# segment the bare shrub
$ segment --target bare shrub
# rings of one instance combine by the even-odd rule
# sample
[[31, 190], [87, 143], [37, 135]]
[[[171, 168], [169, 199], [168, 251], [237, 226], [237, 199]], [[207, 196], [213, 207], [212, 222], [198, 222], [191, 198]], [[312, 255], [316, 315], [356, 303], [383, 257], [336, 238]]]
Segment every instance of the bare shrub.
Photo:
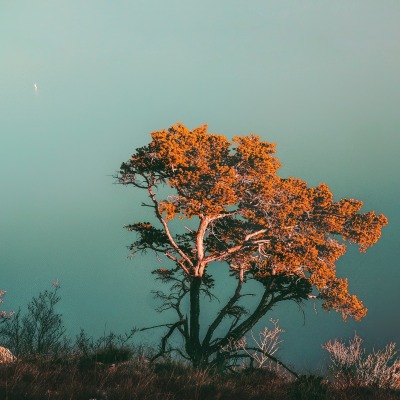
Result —
[[[238, 340], [230, 340], [227, 345], [221, 348], [221, 354], [231, 361], [235, 367], [239, 359], [248, 359], [250, 368], [265, 368], [271, 370], [275, 369], [278, 373], [279, 367], [281, 367], [288, 372], [297, 378], [299, 376], [292, 370], [275, 357], [281, 343], [280, 334], [285, 331], [279, 327], [277, 320], [269, 319], [273, 326], [273, 328], [265, 327], [259, 334], [257, 338], [252, 330], [250, 334], [251, 341], [245, 337], [243, 337]], [[242, 367], [246, 367], [246, 364], [242, 362]]]
[[58, 293], [59, 287], [57, 284], [51, 292], [47, 290], [34, 297], [28, 305], [28, 311], [23, 315], [20, 309], [15, 313], [12, 318], [7, 319], [0, 327], [0, 341], [18, 357], [56, 356], [66, 350], [68, 346], [61, 314], [58, 314], [55, 309], [60, 300]]
[[283, 342], [280, 339], [280, 334], [284, 332], [279, 326], [277, 320], [270, 319], [273, 326], [273, 330], [267, 327], [265, 327], [259, 334], [257, 339], [251, 330], [252, 346], [243, 348], [246, 354], [250, 356], [252, 360], [256, 362], [256, 366], [259, 368], [267, 367], [271, 368], [275, 363], [269, 356], [274, 356], [279, 349], [279, 345]]
[[[0, 324], [1, 322], [5, 322], [8, 320], [12, 317], [14, 313], [13, 312], [7, 313], [7, 312], [3, 310], [1, 311], [0, 312]], [[0, 290], [0, 303], [3, 303], [3, 298], [1, 298], [5, 295], [6, 291], [7, 290]]]
[[349, 340], [348, 345], [337, 339], [328, 342], [322, 346], [329, 354], [332, 363], [329, 368], [334, 379], [333, 385], [341, 389], [354, 386], [369, 387], [375, 387], [387, 389], [395, 389], [400, 387], [400, 359], [396, 357], [398, 352], [395, 343], [390, 343], [381, 350], [374, 350], [369, 355], [362, 346], [363, 340], [356, 333], [354, 338]]

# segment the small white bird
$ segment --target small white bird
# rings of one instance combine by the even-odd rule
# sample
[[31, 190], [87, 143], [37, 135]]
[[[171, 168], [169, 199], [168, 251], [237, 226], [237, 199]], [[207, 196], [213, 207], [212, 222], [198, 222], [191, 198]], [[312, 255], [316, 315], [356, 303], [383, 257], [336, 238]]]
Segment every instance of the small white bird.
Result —
[[34, 90], [36, 94], [38, 91], [38, 86], [36, 82], [35, 82], [33, 86], [34, 86]]

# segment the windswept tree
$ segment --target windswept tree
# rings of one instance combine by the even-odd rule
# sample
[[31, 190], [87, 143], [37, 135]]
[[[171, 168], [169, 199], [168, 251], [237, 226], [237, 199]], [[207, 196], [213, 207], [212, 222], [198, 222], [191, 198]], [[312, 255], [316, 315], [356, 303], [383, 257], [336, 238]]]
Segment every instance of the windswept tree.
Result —
[[[162, 309], [174, 309], [178, 319], [169, 325], [161, 344], [160, 355], [167, 351], [176, 350], [198, 367], [228, 362], [232, 354], [223, 351], [229, 344], [244, 337], [265, 314], [280, 302], [290, 300], [300, 303], [312, 297], [320, 299], [325, 310], [337, 310], [344, 318], [351, 317], [359, 321], [368, 311], [359, 299], [348, 291], [347, 279], [337, 278], [335, 263], [346, 251], [346, 242], [357, 244], [363, 253], [380, 238], [382, 227], [388, 223], [386, 217], [373, 212], [359, 213], [363, 202], [352, 199], [343, 199], [336, 202], [327, 185], [323, 184], [311, 188], [299, 178], [282, 178], [276, 175], [281, 164], [275, 156], [275, 145], [261, 140], [255, 135], [235, 137], [231, 142], [221, 135], [207, 133], [207, 125], [191, 130], [179, 123], [166, 130], [153, 132], [151, 143], [138, 149], [127, 162], [122, 164], [117, 179], [122, 185], [131, 185], [148, 193], [149, 203], [141, 205], [149, 208], [157, 224], [144, 221], [125, 226], [136, 234], [136, 240], [130, 247], [132, 254], [150, 250], [171, 260], [165, 267], [153, 271], [162, 282], [172, 282], [172, 290], [167, 293], [157, 292], [163, 300]], [[236, 281], [235, 291], [207, 327], [200, 329], [201, 295], [211, 295], [214, 282], [209, 266], [212, 262], [228, 268]], [[258, 302], [252, 311], [246, 310], [241, 303], [245, 283], [251, 280], [259, 283]], [[184, 350], [168, 347], [169, 340], [174, 333], [180, 334], [184, 342]], [[187, 303], [189, 311], [184, 310]]]

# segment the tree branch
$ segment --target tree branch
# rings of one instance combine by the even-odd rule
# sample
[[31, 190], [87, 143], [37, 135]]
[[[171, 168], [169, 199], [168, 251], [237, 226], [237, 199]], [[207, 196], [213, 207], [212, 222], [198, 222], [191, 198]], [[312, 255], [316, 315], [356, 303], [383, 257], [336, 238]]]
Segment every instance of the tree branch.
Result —
[[184, 272], [188, 275], [190, 274], [190, 272], [184, 264], [182, 260], [178, 260], [177, 258], [173, 256], [167, 251], [163, 253], [167, 256], [167, 257], [173, 261], [182, 268]]
[[154, 362], [156, 359], [160, 357], [166, 353], [166, 345], [169, 338], [173, 333], [176, 328], [182, 324], [183, 324], [184, 321], [178, 321], [172, 325], [166, 335], [164, 335], [161, 341], [160, 347], [160, 351], [156, 355], [151, 358], [150, 362]]
[[[252, 351], [256, 351], [263, 354], [264, 355], [268, 358], [275, 362], [279, 365], [281, 366], [298, 379], [299, 379], [299, 375], [294, 371], [287, 366], [274, 356], [266, 352], [262, 351], [261, 350], [261, 349], [253, 347], [247, 347], [242, 350], [246, 352], [252, 350]], [[247, 353], [249, 357], [253, 357], [252, 355]]]
[[267, 229], [263, 229], [258, 231], [257, 231], [247, 235], [246, 236], [241, 244], [232, 247], [223, 252], [215, 254], [211, 254], [210, 256], [205, 258], [204, 261], [205, 263], [209, 263], [213, 261], [220, 261], [229, 256], [237, 252], [246, 246], [247, 246], [260, 243], [265, 243], [269, 241], [265, 239], [263, 239], [259, 241], [252, 241], [249, 243], [245, 243], [247, 242], [254, 237], [267, 231]]
[[235, 340], [239, 339], [245, 335], [265, 314], [275, 303], [273, 296], [270, 301], [268, 301], [270, 294], [268, 288], [266, 288], [260, 301], [253, 313], [240, 324], [231, 331], [226, 334], [223, 338], [213, 344], [210, 348], [210, 352], [211, 354], [216, 351], [220, 348], [226, 346], [230, 340]]
[[207, 262], [204, 262], [204, 236], [206, 232], [206, 230], [211, 219], [207, 217], [202, 217], [200, 220], [199, 228], [198, 229], [196, 239], [196, 245], [198, 262], [195, 269], [195, 276], [197, 276], [202, 277], [205, 267], [207, 264]]
[[234, 295], [230, 299], [226, 305], [221, 309], [217, 316], [209, 327], [203, 341], [203, 347], [208, 349], [213, 334], [215, 330], [219, 325], [227, 314], [230, 308], [240, 299], [241, 295], [240, 293], [243, 285], [242, 281], [238, 280], [238, 283]]
[[[171, 234], [167, 224], [165, 220], [163, 219], [161, 214], [159, 210], [159, 206], [154, 193], [150, 184], [149, 184], [147, 188], [150, 195], [150, 197], [153, 202], [155, 206], [155, 209], [156, 215], [159, 220], [162, 224], [165, 232], [169, 241], [172, 246], [181, 256], [183, 258], [188, 262], [190, 266], [193, 266], [193, 264], [189, 257], [183, 252], [174, 240]], [[185, 273], [189, 274], [188, 273], [188, 270], [186, 268]], [[182, 267], [181, 263], [180, 266]]]

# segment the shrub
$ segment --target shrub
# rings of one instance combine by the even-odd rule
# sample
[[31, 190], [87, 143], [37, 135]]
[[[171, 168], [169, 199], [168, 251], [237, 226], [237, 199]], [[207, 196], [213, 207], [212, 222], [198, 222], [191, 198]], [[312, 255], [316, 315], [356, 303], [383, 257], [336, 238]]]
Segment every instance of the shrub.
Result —
[[395, 389], [399, 387], [400, 377], [400, 361], [396, 356], [397, 352], [395, 343], [390, 343], [381, 350], [374, 351], [369, 355], [362, 346], [363, 341], [356, 333], [354, 338], [349, 340], [348, 345], [337, 339], [328, 342], [322, 347], [329, 352], [330, 358], [332, 363], [329, 368], [333, 376], [334, 380], [333, 384], [339, 388], [346, 388], [354, 386], [369, 387], [375, 387], [387, 389]]
[[95, 341], [93, 338], [87, 336], [86, 331], [82, 330], [76, 338], [75, 345], [76, 352], [79, 357], [79, 363], [81, 367], [89, 367], [96, 363], [110, 364], [124, 362], [130, 360], [132, 357], [134, 352], [134, 348], [130, 341], [136, 330], [132, 330], [129, 334], [122, 335], [118, 335], [112, 332], [105, 334]]
[[68, 341], [65, 335], [65, 328], [62, 321], [62, 315], [57, 313], [54, 309], [61, 299], [57, 292], [60, 288], [57, 284], [51, 292], [47, 290], [40, 293], [37, 297], [33, 297], [27, 307], [28, 309], [26, 314], [22, 314], [21, 309], [10, 318], [4, 321], [0, 328], [0, 341], [15, 354], [19, 358], [23, 357], [27, 358], [49, 356], [56, 356], [68, 349]]
[[[8, 320], [12, 317], [14, 313], [13, 312], [7, 313], [7, 312], [3, 310], [1, 311], [0, 312], [0, 323]], [[5, 295], [6, 291], [7, 290], [0, 290], [0, 303], [3, 303], [3, 298], [1, 298]]]

